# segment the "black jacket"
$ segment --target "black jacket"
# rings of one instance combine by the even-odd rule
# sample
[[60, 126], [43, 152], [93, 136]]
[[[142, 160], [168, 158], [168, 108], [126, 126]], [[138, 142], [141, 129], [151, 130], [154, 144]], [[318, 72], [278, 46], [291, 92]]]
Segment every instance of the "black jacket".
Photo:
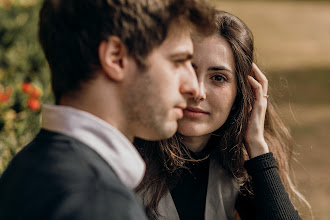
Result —
[[122, 183], [111, 168], [99, 155], [86, 145], [73, 138], [60, 134], [44, 130], [41, 130], [35, 139], [19, 153], [13, 159], [6, 170], [1, 177], [0, 182], [0, 220], [42, 220], [51, 219], [62, 220], [67, 219], [73, 220], [80, 219], [78, 220], [129, 219], [146, 219], [145, 215], [136, 198], [134, 193], [124, 185]]

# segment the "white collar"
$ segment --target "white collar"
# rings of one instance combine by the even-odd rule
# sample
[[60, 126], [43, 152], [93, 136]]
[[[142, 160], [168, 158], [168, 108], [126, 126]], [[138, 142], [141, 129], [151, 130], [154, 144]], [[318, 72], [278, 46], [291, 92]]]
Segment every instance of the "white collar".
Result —
[[88, 146], [98, 153], [112, 168], [119, 178], [128, 188], [133, 189], [141, 182], [145, 172], [145, 163], [136, 149], [133, 145], [124, 135], [111, 125], [99, 118], [89, 113], [72, 107], [55, 105], [43, 105], [42, 112], [42, 128], [72, 137], [80, 141]]

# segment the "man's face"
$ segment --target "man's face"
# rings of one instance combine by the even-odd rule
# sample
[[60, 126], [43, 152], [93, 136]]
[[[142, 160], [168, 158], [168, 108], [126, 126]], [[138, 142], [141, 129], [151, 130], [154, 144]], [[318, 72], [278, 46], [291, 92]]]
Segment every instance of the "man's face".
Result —
[[158, 140], [171, 137], [177, 131], [177, 120], [183, 118], [183, 110], [187, 105], [187, 99], [198, 95], [198, 84], [196, 75], [192, 67], [191, 62], [193, 51], [193, 46], [189, 30], [180, 29], [172, 25], [170, 29], [167, 37], [161, 45], [153, 49], [146, 59], [146, 69], [142, 71], [136, 68], [131, 78], [128, 83], [126, 97], [124, 101], [126, 114], [129, 118], [129, 128], [133, 135], [148, 140]]

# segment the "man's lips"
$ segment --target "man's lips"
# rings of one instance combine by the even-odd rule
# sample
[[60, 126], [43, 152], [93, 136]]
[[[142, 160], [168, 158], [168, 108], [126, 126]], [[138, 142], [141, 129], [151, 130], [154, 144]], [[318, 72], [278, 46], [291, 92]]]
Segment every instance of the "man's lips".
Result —
[[184, 106], [176, 106], [175, 109], [175, 111], [179, 119], [181, 119], [183, 116], [183, 112], [186, 107]]

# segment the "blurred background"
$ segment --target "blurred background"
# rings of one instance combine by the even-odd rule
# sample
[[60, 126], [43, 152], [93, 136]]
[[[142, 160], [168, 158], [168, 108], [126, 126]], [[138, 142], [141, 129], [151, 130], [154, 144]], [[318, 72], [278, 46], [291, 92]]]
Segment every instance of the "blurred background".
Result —
[[[280, 113], [292, 132], [295, 140], [295, 155], [296, 161], [292, 161], [294, 171], [299, 189], [311, 204], [315, 220], [330, 220], [330, 177], [327, 173], [330, 166], [330, 1], [238, 1], [234, 0], [228, 1], [208, 0], [219, 9], [227, 11], [241, 18], [250, 28], [254, 34], [257, 54], [257, 63], [267, 76], [271, 87], [270, 96], [278, 104]], [[0, 175], [10, 160], [26, 143], [30, 141], [39, 129], [40, 117], [40, 106], [44, 103], [54, 103], [50, 88], [50, 77], [48, 68], [37, 39], [37, 32], [38, 12], [41, 0], [0, 0]], [[304, 206], [301, 210], [303, 219], [312, 219], [308, 209]]]

